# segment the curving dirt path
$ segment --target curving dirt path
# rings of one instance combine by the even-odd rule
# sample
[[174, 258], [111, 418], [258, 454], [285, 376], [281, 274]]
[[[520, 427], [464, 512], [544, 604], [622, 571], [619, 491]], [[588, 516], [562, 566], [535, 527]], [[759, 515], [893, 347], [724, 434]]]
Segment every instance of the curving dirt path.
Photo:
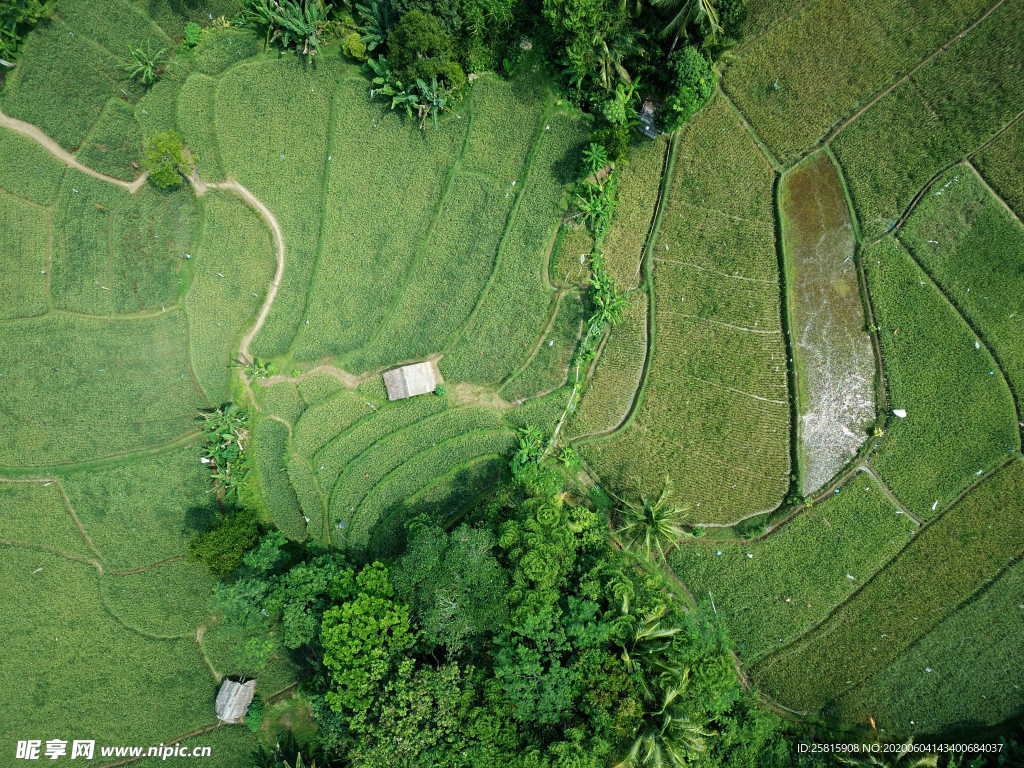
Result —
[[[239, 359], [246, 361], [250, 360], [250, 346], [257, 333], [262, 329], [282, 282], [286, 263], [286, 251], [282, 229], [276, 217], [265, 204], [261, 201], [246, 187], [233, 179], [217, 183], [205, 183], [194, 173], [189, 179], [197, 197], [204, 196], [209, 189], [229, 191], [239, 196], [256, 212], [271, 231], [274, 244], [276, 267], [274, 275], [259, 313], [252, 327], [242, 338], [239, 349]], [[243, 372], [243, 377], [248, 382], [248, 378]]]
[[[232, 179], [216, 183], [207, 183], [201, 180], [196, 173], [188, 178], [197, 197], [204, 196], [209, 189], [229, 191], [237, 195], [256, 212], [271, 231], [275, 250], [276, 270], [259, 313], [251, 328], [242, 338], [239, 350], [239, 359], [250, 360], [250, 344], [264, 325], [283, 278], [286, 260], [286, 251], [282, 229], [276, 217], [265, 204], [243, 185]], [[133, 181], [129, 182], [103, 174], [81, 163], [36, 125], [8, 116], [0, 111], [0, 127], [9, 129], [34, 141], [65, 165], [85, 174], [122, 188], [133, 194], [142, 188], [149, 176], [145, 172]], [[248, 378], [243, 372], [243, 379], [248, 387]]]
[[103, 174], [81, 163], [54, 140], [33, 124], [10, 117], [0, 112], [0, 125], [35, 141], [63, 164], [82, 173], [123, 188], [133, 194], [141, 188], [149, 175], [144, 172], [133, 181], [129, 182]]
[[266, 387], [281, 383], [299, 383], [308, 379], [317, 374], [323, 373], [332, 377], [347, 389], [354, 389], [367, 379], [367, 375], [356, 375], [332, 365], [323, 363], [303, 372], [297, 376], [290, 376], [282, 374], [275, 374], [259, 381], [260, 385]]

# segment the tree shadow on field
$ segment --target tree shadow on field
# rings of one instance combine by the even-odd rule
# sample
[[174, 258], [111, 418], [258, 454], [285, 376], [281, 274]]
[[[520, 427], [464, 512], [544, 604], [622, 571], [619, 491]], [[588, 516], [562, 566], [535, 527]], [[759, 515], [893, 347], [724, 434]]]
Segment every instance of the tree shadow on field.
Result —
[[560, 185], [566, 185], [576, 182], [581, 174], [581, 158], [583, 149], [586, 145], [587, 141], [579, 141], [570, 147], [554, 162], [549, 170], [557, 180]]
[[215, 504], [201, 506], [193, 506], [187, 509], [184, 516], [182, 528], [182, 533], [188, 536], [204, 533], [214, 528], [220, 515], [220, 510]]
[[952, 723], [940, 731], [919, 735], [916, 740], [919, 743], [933, 744], [937, 743], [960, 744], [996, 744], [1003, 740], [1007, 742], [1002, 752], [997, 755], [989, 753], [990, 758], [999, 757], [990, 765], [1001, 766], [1024, 766], [1024, 710], [1008, 719], [994, 725], [975, 720], [967, 719]]
[[444, 498], [413, 503], [399, 502], [388, 507], [370, 530], [367, 547], [361, 554], [369, 560], [390, 558], [400, 555], [405, 551], [407, 539], [406, 524], [418, 516], [449, 530], [460, 523], [475, 518], [474, 509], [486, 498], [487, 491], [495, 487], [504, 476], [504, 461], [496, 460], [487, 464], [482, 470], [479, 466], [458, 471], [450, 481], [450, 490]]

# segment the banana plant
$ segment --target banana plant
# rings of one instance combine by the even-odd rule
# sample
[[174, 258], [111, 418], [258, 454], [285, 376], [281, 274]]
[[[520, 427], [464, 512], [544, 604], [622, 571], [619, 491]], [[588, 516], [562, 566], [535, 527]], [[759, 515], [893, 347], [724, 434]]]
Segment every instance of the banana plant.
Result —
[[371, 99], [381, 95], [390, 99], [389, 108], [394, 111], [404, 110], [407, 116], [411, 118], [419, 104], [420, 99], [415, 91], [404, 84], [394, 75], [386, 58], [382, 56], [377, 59], [368, 59], [367, 63], [373, 74], [371, 80], [372, 86], [369, 92]]
[[285, 49], [294, 47], [302, 56], [314, 55], [319, 52], [320, 36], [323, 31], [330, 10], [322, 0], [248, 0], [242, 17], [266, 29], [266, 41], [268, 45], [279, 41]]
[[437, 126], [438, 115], [449, 108], [449, 95], [447, 90], [443, 85], [439, 85], [436, 74], [428, 85], [422, 78], [417, 78], [416, 83], [421, 98], [416, 107], [420, 117], [420, 129], [424, 127], [427, 117], [431, 117], [435, 130]]
[[204, 461], [210, 468], [213, 479], [219, 482], [229, 496], [236, 492], [241, 481], [246, 473], [246, 459], [245, 450], [249, 439], [248, 416], [245, 410], [233, 403], [229, 403], [224, 406], [201, 413], [199, 418], [204, 439]]
[[166, 49], [162, 49], [154, 52], [148, 49], [133, 46], [129, 48], [127, 58], [122, 62], [121, 67], [131, 77], [145, 86], [151, 85], [158, 80], [164, 69], [163, 60]]
[[359, 27], [361, 35], [361, 40], [366, 46], [367, 51], [371, 52], [385, 45], [392, 25], [391, 5], [389, 0], [371, 0], [366, 4], [356, 3], [355, 9], [359, 19]]

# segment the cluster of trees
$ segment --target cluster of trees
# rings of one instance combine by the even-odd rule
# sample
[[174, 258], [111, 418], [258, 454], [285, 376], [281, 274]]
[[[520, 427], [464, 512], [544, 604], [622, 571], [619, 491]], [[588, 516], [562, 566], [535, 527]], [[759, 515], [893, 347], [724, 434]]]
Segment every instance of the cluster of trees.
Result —
[[[399, 552], [383, 563], [289, 541], [275, 529], [254, 533], [235, 517], [223, 523], [234, 532], [217, 539], [221, 550], [233, 548], [237, 566], [218, 583], [214, 594], [218, 612], [246, 632], [245, 652], [254, 672], [275, 652], [286, 651], [305, 669], [304, 692], [311, 698], [318, 726], [315, 742], [304, 746], [306, 762], [350, 768], [456, 768], [497, 765], [519, 768], [619, 768], [703, 766], [790, 766], [798, 763], [780, 720], [757, 706], [741, 687], [723, 630], [703, 608], [690, 606], [662, 575], [656, 548], [630, 545], [673, 534], [671, 526], [640, 536], [633, 521], [615, 545], [607, 513], [583, 504], [552, 484], [550, 471], [544, 484], [510, 481], [497, 487], [451, 527], [445, 514], [419, 514], [405, 522]], [[536, 479], [524, 466], [542, 461], [537, 451], [519, 456], [518, 476]]]
[[467, 72], [513, 71], [523, 62], [544, 62], [561, 75], [571, 99], [600, 118], [600, 141], [617, 156], [637, 119], [636, 106], [646, 97], [665, 104], [661, 119], [664, 129], [673, 130], [706, 101], [714, 85], [711, 62], [737, 39], [745, 13], [744, 0], [427, 0], [247, 0], [242, 20], [262, 27], [268, 40], [307, 56], [315, 55], [327, 39], [338, 39], [348, 56], [370, 63], [375, 93], [390, 100], [390, 106], [426, 118], [451, 107], [467, 81]]
[[[142, 152], [142, 164], [148, 175], [149, 180], [159, 187], [170, 188], [180, 186], [195, 169], [195, 159], [185, 145], [182, 135], [173, 129], [147, 138], [143, 143]], [[216, 428], [212, 419], [207, 418], [206, 423], [207, 431]], [[219, 410], [216, 414], [219, 418], [223, 413]]]

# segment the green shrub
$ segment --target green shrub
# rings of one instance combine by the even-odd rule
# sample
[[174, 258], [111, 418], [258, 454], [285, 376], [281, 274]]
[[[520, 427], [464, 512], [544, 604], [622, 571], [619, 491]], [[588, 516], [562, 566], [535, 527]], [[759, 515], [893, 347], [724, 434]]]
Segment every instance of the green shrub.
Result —
[[232, 507], [218, 510], [214, 525], [208, 529], [197, 534], [188, 544], [188, 552], [190, 559], [203, 563], [215, 577], [223, 577], [238, 568], [246, 551], [255, 545], [260, 535], [260, 528], [255, 512], [244, 508]]
[[639, 119], [636, 107], [639, 100], [638, 88], [639, 80], [627, 86], [623, 83], [619, 83], [611, 96], [601, 102], [601, 113], [608, 123], [614, 126], [627, 126]]
[[741, 36], [741, 28], [747, 16], [747, 9], [745, 0], [718, 0], [717, 9], [720, 23], [726, 37], [737, 39]]
[[464, 71], [461, 65], [455, 61], [450, 61], [441, 68], [438, 77], [448, 83], [449, 88], [452, 93], [458, 93], [465, 86], [467, 79]]
[[428, 81], [433, 77], [446, 78], [451, 74], [450, 67], [454, 49], [452, 37], [436, 18], [420, 10], [412, 10], [403, 15], [391, 34], [388, 44], [391, 64], [399, 77], [406, 80], [422, 79]]
[[667, 131], [672, 131], [680, 127], [707, 102], [714, 88], [715, 80], [710, 62], [694, 46], [688, 46], [673, 54], [669, 59], [668, 65], [671, 73], [671, 95], [666, 99], [662, 112], [662, 127]]
[[482, 41], [475, 40], [470, 42], [465, 57], [466, 68], [471, 72], [482, 72], [491, 71], [497, 69], [498, 63], [494, 52]]
[[342, 47], [346, 55], [358, 61], [365, 61], [367, 58], [367, 45], [362, 39], [360, 33], [353, 31], [347, 35], [344, 39]]
[[625, 159], [629, 152], [631, 141], [630, 129], [624, 125], [610, 125], [604, 128], [594, 131], [591, 138], [593, 142], [602, 146], [606, 153], [608, 160], [614, 163], [620, 162]]
[[262, 724], [265, 712], [265, 701], [262, 696], [257, 693], [252, 700], [245, 717], [245, 723], [248, 729], [254, 733], [258, 732]]
[[183, 47], [190, 49], [196, 47], [200, 41], [204, 30], [196, 23], [191, 21], [186, 24], [184, 31], [184, 38], [182, 42]]
[[438, 384], [435, 389], [434, 392], [437, 396], [442, 397], [446, 397], [448, 393], [447, 387], [443, 384]]
[[149, 178], [159, 187], [174, 187], [180, 185], [185, 177], [193, 172], [195, 167], [194, 159], [184, 145], [181, 135], [176, 131], [171, 130], [151, 137], [143, 143], [143, 164], [149, 174]]
[[393, 17], [398, 20], [413, 11], [419, 11], [437, 20], [445, 31], [455, 37], [459, 36], [460, 30], [466, 29], [463, 14], [464, 0], [389, 0]]

